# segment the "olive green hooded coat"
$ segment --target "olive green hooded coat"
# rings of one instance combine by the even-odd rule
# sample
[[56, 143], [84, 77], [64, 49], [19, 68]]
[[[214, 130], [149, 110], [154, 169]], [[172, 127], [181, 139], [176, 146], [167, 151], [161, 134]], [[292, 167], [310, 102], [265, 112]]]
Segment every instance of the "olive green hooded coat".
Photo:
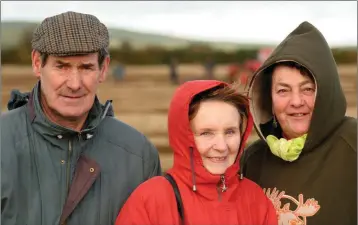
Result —
[[[258, 183], [272, 200], [279, 215], [279, 224], [289, 224], [294, 221], [298, 224], [318, 225], [327, 224], [339, 224], [346, 225], [357, 224], [357, 119], [345, 116], [347, 104], [340, 82], [336, 64], [329, 46], [320, 31], [308, 22], [303, 22], [286, 37], [278, 46], [255, 74], [250, 85], [249, 94], [251, 101], [251, 111], [253, 115], [255, 127], [260, 139], [247, 148], [242, 158], [243, 172], [246, 177]], [[273, 125], [271, 94], [271, 74], [264, 73], [266, 68], [280, 61], [293, 61], [307, 68], [312, 74], [317, 86], [315, 104], [306, 142], [300, 156], [296, 161], [288, 162], [272, 154], [265, 140], [268, 135], [272, 134], [280, 138], [282, 133], [279, 125], [276, 129]]]

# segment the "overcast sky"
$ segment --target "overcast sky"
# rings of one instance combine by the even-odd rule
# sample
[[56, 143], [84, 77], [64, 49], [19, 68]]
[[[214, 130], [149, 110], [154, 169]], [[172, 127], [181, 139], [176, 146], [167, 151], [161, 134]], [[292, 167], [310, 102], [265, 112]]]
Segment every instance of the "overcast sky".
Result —
[[175, 2], [163, 1], [159, 2], [151, 1], [117, 1], [103, 2], [95, 1], [87, 2], [73, 1], [29, 2], [1, 1], [1, 20], [23, 20], [40, 22], [46, 17], [67, 11], [74, 11], [93, 14], [108, 26], [128, 29], [136, 31], [150, 32], [169, 35], [206, 40], [239, 42], [243, 41], [273, 43], [279, 43], [290, 32], [304, 20], [308, 21], [320, 29], [330, 45], [357, 45], [357, 1], [327, 2], [310, 2], [306, 1], [294, 2], [262, 2], [254, 1], [250, 2], [234, 1], [206, 2], [202, 1], [192, 2], [179, 1]]

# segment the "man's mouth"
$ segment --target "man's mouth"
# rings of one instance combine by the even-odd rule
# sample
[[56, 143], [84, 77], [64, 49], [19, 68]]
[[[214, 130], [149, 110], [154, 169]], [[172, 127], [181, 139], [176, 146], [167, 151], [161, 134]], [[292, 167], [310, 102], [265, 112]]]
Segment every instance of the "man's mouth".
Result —
[[83, 97], [81, 96], [61, 96], [63, 97], [73, 99], [77, 99]]

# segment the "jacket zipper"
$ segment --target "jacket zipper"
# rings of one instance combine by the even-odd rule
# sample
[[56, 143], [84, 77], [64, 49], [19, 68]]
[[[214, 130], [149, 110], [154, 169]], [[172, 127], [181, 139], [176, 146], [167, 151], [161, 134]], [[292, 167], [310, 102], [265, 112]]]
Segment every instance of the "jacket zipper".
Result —
[[218, 194], [218, 198], [220, 202], [222, 198], [222, 193], [226, 191], [227, 189], [225, 177], [226, 176], [222, 175], [220, 177], [220, 181], [217, 188]]
[[[69, 191], [70, 187], [70, 180], [71, 164], [72, 148], [72, 142], [70, 138], [69, 142], [68, 149], [67, 166], [66, 171], [67, 169], [66, 174], [66, 182], [67, 192], [66, 196], [68, 196]], [[67, 223], [67, 218], [63, 223], [62, 225], [66, 225]], [[67, 200], [67, 197], [66, 198]]]
[[67, 167], [67, 179], [66, 184], [67, 182], [67, 193], [69, 192], [70, 184], [70, 180], [71, 164], [72, 148], [72, 142], [73, 141], [69, 140], [68, 152]]

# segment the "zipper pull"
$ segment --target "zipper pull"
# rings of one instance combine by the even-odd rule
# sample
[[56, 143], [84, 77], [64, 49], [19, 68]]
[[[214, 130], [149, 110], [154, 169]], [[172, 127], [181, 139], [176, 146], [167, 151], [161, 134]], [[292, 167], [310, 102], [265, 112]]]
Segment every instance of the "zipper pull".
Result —
[[80, 132], [77, 133], [79, 141], [83, 140], [82, 139], [82, 133]]
[[221, 180], [222, 184], [221, 191], [224, 192], [228, 189], [227, 188], [225, 181], [225, 176], [223, 175], [221, 175]]

